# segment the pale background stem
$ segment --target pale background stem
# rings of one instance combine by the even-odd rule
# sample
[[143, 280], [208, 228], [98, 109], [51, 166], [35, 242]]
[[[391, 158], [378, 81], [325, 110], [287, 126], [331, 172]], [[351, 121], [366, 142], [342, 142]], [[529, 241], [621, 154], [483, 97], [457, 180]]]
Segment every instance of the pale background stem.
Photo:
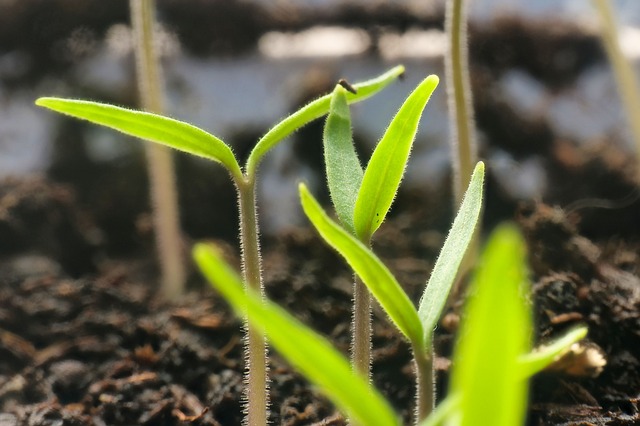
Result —
[[[161, 271], [162, 291], [167, 298], [179, 297], [184, 292], [185, 270], [182, 241], [179, 222], [178, 202], [173, 161], [170, 149], [147, 141], [145, 145], [152, 206], [156, 245]], [[155, 4], [153, 0], [130, 0], [130, 6], [135, 39], [135, 52], [137, 61], [137, 77], [143, 110], [160, 114], [164, 112], [163, 82], [153, 40]]]
[[[615, 19], [610, 0], [593, 0], [594, 5], [598, 11], [602, 25], [601, 30], [601, 36], [605, 50], [611, 63], [618, 89], [619, 94], [628, 120], [634, 141], [639, 165], [640, 163], [640, 93], [638, 83], [632, 65], [625, 57], [620, 47], [616, 27]], [[639, 175], [636, 180], [640, 181]]]
[[[264, 335], [253, 327], [247, 322], [245, 326], [247, 331], [245, 341], [245, 349], [247, 365], [245, 373], [246, 387], [246, 425], [251, 426], [263, 426], [267, 424], [269, 404], [269, 389], [266, 339]], [[264, 297], [264, 287], [262, 281], [261, 262], [255, 193], [255, 180], [249, 177], [244, 180], [236, 183], [239, 199], [241, 244], [243, 271], [243, 278], [246, 285]]]
[[[446, 84], [448, 95], [448, 108], [450, 121], [451, 145], [452, 149], [451, 153], [453, 173], [454, 205], [454, 211], [458, 210], [470, 181], [475, 166], [478, 160], [474, 113], [469, 71], [467, 31], [467, 8], [464, 0], [447, 0], [445, 18], [445, 30], [449, 40], [449, 49], [445, 55]], [[451, 292], [450, 300], [454, 300], [460, 296], [462, 282], [474, 265], [479, 251], [481, 226], [477, 226], [476, 230], [458, 270], [458, 275]]]
[[478, 156], [477, 151], [470, 79], [468, 65], [467, 24], [467, 11], [463, 0], [448, 0], [445, 18], [445, 29], [449, 39], [449, 51], [445, 58], [446, 82], [448, 94], [448, 102], [452, 148], [452, 162], [454, 174], [454, 183], [455, 205], [456, 210], [460, 206], [462, 199], [470, 180]]

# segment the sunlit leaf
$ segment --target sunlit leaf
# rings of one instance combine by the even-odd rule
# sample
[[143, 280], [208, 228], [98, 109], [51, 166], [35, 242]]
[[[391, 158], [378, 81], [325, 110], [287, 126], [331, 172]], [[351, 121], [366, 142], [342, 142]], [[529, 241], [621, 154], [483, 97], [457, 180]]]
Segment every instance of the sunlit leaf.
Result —
[[36, 104], [54, 111], [117, 130], [125, 134], [161, 144], [175, 149], [218, 162], [225, 166], [235, 178], [240, 178], [242, 174], [238, 164], [230, 148], [220, 139], [199, 128], [187, 123], [152, 113], [128, 109], [111, 105], [87, 101], [45, 97], [37, 99]]
[[401, 332], [417, 347], [424, 347], [423, 340], [424, 333], [416, 310], [410, 300], [397, 281], [388, 269], [363, 243], [329, 218], [322, 208], [310, 193], [304, 184], [300, 184], [300, 193], [303, 210], [323, 239], [339, 253], [343, 256], [355, 273], [361, 278], [363, 282]]
[[451, 288], [455, 280], [459, 266], [473, 237], [475, 228], [481, 213], [483, 197], [484, 164], [480, 161], [476, 166], [463, 201], [439, 255], [421, 299], [418, 312], [426, 334], [425, 343], [429, 345], [432, 333], [440, 317], [446, 303]]
[[358, 158], [353, 142], [349, 109], [346, 96], [346, 90], [338, 84], [334, 90], [329, 113], [325, 124], [323, 138], [325, 163], [328, 185], [332, 201], [339, 219], [344, 226], [353, 233], [353, 213], [356, 199], [363, 175], [363, 171]]
[[[264, 155], [280, 142], [298, 129], [310, 122], [328, 113], [331, 100], [331, 94], [322, 97], [310, 103], [284, 119], [267, 132], [258, 142], [250, 154], [246, 164], [246, 171], [247, 175], [252, 176], [256, 173], [257, 168]], [[350, 103], [358, 102], [372, 96], [387, 86], [405, 72], [403, 66], [397, 66], [378, 77], [364, 82], [352, 85], [357, 90], [357, 94], [347, 93], [347, 101]]]
[[525, 244], [518, 230], [512, 225], [502, 225], [495, 230], [489, 240], [470, 288], [470, 294], [466, 307], [455, 352], [451, 381], [451, 393], [461, 395], [460, 408], [447, 424], [459, 426], [477, 426], [479, 422], [489, 419], [492, 426], [514, 426], [523, 425], [527, 398], [527, 382], [520, 373], [519, 357], [529, 352], [532, 329], [531, 311], [524, 296], [529, 292], [525, 262]]
[[393, 119], [381, 140], [376, 147], [366, 168], [355, 206], [354, 223], [356, 234], [362, 241], [368, 241], [384, 220], [396, 194], [404, 172], [422, 113], [431, 95], [437, 86], [439, 81], [438, 76], [432, 75], [423, 80], [420, 84], [409, 96]]
[[204, 244], [198, 244], [194, 249], [194, 257], [199, 267], [209, 281], [224, 297], [241, 317], [246, 316], [252, 325], [263, 331], [268, 337], [271, 344], [297, 369], [316, 385], [352, 420], [362, 425], [399, 426], [399, 420], [387, 401], [363, 378], [353, 373], [348, 361], [325, 339], [298, 321], [284, 310], [268, 300], [263, 301], [257, 293], [250, 289], [244, 290], [240, 278], [226, 263], [214, 247]]

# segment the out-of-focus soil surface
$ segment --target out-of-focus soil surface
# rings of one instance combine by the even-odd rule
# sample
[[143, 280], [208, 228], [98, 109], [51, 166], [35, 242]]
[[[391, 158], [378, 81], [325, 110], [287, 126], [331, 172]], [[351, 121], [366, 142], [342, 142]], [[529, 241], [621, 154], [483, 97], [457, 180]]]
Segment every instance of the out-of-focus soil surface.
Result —
[[[100, 188], [100, 176], [114, 171], [91, 168], [82, 152], [58, 158], [48, 176], [0, 182], [0, 425], [240, 425], [242, 418], [242, 327], [226, 305], [192, 269], [187, 296], [181, 301], [164, 301], [159, 294], [141, 164], [123, 165], [121, 185]], [[518, 159], [542, 155], [550, 183], [542, 201], [521, 202], [506, 195], [488, 166], [485, 230], [501, 220], [517, 220], [529, 244], [538, 343], [581, 323], [589, 327], [588, 345], [608, 361], [602, 373], [596, 376], [579, 357], [558, 371], [543, 372], [533, 380], [528, 425], [631, 425], [640, 423], [640, 275], [640, 201], [633, 158], [608, 141], [586, 148], [556, 137], [545, 122], [520, 116], [490, 92], [481, 91], [487, 81], [516, 65], [555, 88], [569, 83], [580, 71], [603, 58], [596, 39], [565, 28], [543, 28], [507, 21], [493, 28], [472, 30], [472, 58], [478, 126], [487, 140], [484, 154], [499, 146]], [[264, 241], [264, 268], [267, 294], [313, 328], [331, 339], [341, 351], [348, 353], [352, 274], [309, 228], [296, 228]], [[390, 218], [377, 234], [374, 247], [417, 303], [451, 219], [449, 186], [434, 191], [401, 191]], [[24, 45], [49, 65], [64, 70], [64, 60], [52, 54], [48, 42], [75, 22], [97, 20], [94, 29], [127, 18], [126, 1], [115, 2], [103, 11], [78, 7], [83, 2], [56, 0], [46, 8], [33, 2], [10, 2], [9, 14], [0, 15], [0, 47]], [[414, 386], [409, 347], [377, 307], [374, 311], [373, 376], [376, 386], [390, 399], [407, 424], [411, 422]], [[271, 359], [272, 425], [345, 425], [332, 405], [275, 354]], [[184, 200], [186, 239], [213, 235], [237, 263], [236, 229], [214, 230], [218, 215], [233, 215], [234, 195], [226, 191], [221, 201]], [[175, 26], [186, 29], [179, 36], [195, 52], [225, 51], [207, 40], [222, 39], [197, 28], [230, 29], [212, 24], [207, 1], [190, 9], [182, 2], [166, 0], [158, 3]], [[444, 394], [459, 304], [447, 313], [447, 324], [437, 330], [436, 341], [439, 392]], [[51, 25], [42, 27], [42, 40], [13, 38], [21, 22], [33, 22], [33, 14]], [[304, 27], [304, 17], [286, 23], [271, 15], [247, 23], [258, 33], [277, 26]], [[401, 28], [414, 22], [396, 13], [385, 18]], [[553, 60], [570, 50], [573, 61]], [[232, 13], [250, 20], [252, 15], [239, 10]], [[352, 15], [362, 17], [368, 10], [351, 10]], [[207, 174], [207, 182], [226, 177]], [[248, 31], [246, 44], [257, 36]], [[219, 213], [224, 201], [230, 208]], [[54, 12], [65, 19], [51, 19]]]

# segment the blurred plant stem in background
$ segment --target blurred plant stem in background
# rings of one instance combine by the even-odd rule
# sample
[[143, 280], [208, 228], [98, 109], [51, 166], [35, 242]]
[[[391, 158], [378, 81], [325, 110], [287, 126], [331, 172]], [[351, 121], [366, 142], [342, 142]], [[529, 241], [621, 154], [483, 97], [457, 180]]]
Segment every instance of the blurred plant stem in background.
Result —
[[463, 0], [448, 0], [446, 9], [445, 22], [445, 29], [449, 42], [449, 49], [445, 57], [445, 65], [452, 152], [452, 162], [454, 178], [454, 211], [459, 207], [469, 182], [478, 157], [475, 130], [475, 126], [468, 60], [467, 31], [467, 10]]
[[[445, 72], [450, 126], [451, 158], [453, 173], [453, 186], [454, 200], [453, 211], [457, 211], [460, 205], [478, 159], [473, 102], [469, 72], [467, 22], [467, 9], [465, 0], [447, 0], [445, 15], [445, 30], [448, 40], [448, 49], [445, 54]], [[481, 233], [481, 221], [476, 229], [474, 238], [469, 245], [467, 252], [459, 268], [458, 277], [450, 294], [451, 300], [456, 300], [460, 294], [461, 283], [475, 264], [479, 249], [479, 237]]]
[[[620, 46], [617, 32], [615, 19], [610, 0], [593, 0], [593, 3], [598, 12], [601, 23], [601, 28], [600, 32], [603, 44], [610, 61], [618, 88], [619, 95], [626, 113], [635, 145], [637, 158], [637, 163], [640, 164], [640, 93], [639, 88], [632, 64], [625, 58]], [[640, 183], [640, 176], [637, 172], [636, 177], [636, 182]]]
[[[151, 143], [145, 143], [152, 204], [156, 246], [161, 273], [162, 290], [165, 296], [170, 299], [178, 297], [184, 292], [185, 272], [179, 216], [175, 174], [172, 156], [169, 148]], [[159, 114], [164, 114], [164, 103], [163, 84], [159, 62], [154, 43], [155, 4], [153, 0], [130, 0], [130, 6], [132, 25], [134, 30], [137, 77], [142, 109]]]

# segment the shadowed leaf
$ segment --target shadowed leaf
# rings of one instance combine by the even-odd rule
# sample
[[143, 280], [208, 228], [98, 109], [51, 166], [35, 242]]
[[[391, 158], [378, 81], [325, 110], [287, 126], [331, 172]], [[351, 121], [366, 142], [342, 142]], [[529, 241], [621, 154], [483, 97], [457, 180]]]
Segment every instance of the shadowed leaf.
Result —
[[354, 234], [353, 221], [353, 213], [356, 199], [363, 176], [363, 171], [353, 144], [350, 115], [346, 95], [346, 91], [341, 85], [337, 85], [334, 90], [329, 113], [324, 129], [323, 140], [326, 171], [331, 198], [337, 214], [342, 224]]
[[484, 174], [484, 164], [480, 161], [476, 166], [466, 193], [462, 203], [436, 262], [424, 292], [421, 299], [418, 312], [426, 334], [425, 343], [429, 345], [432, 333], [440, 317], [445, 305], [451, 288], [456, 278], [459, 266], [472, 239], [482, 209]]

